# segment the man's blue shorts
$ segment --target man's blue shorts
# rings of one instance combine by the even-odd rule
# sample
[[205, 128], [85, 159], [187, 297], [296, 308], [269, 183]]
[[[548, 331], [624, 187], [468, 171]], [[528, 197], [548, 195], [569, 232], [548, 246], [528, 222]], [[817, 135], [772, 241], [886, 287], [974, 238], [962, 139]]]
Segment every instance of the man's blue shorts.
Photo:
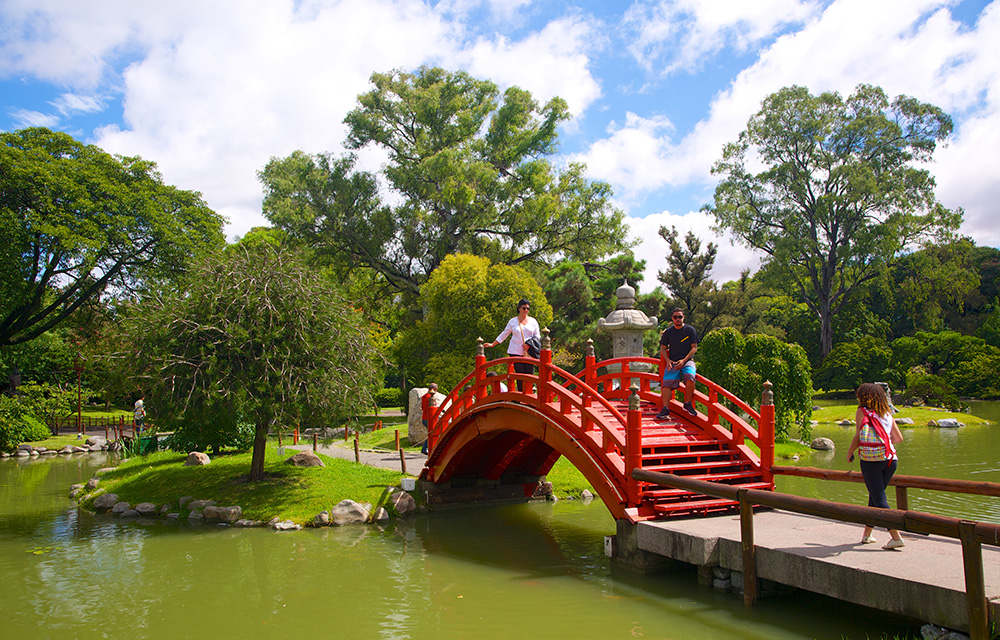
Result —
[[667, 388], [678, 388], [683, 380], [694, 380], [696, 375], [696, 368], [694, 362], [688, 360], [680, 370], [676, 369], [671, 369], [664, 372], [663, 381], [663, 386]]

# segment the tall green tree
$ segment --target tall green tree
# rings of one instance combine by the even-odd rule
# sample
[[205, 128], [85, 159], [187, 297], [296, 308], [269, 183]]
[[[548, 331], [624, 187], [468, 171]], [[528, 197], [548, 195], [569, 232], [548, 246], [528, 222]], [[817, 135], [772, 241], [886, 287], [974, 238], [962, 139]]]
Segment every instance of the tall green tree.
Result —
[[798, 286], [799, 294], [819, 320], [821, 353], [824, 357], [833, 347], [833, 320], [861, 284], [885, 274], [886, 265], [893, 263], [904, 249], [923, 242], [948, 238], [961, 222], [961, 211], [949, 211], [936, 200], [931, 172], [916, 165], [930, 160], [937, 144], [947, 138], [953, 127], [951, 118], [938, 107], [902, 95], [890, 102], [879, 87], [860, 85], [846, 100], [833, 91], [814, 96], [804, 87], [790, 86], [768, 96], [735, 142], [726, 145], [712, 172], [723, 177], [715, 192], [714, 205], [705, 208], [716, 217], [717, 228], [730, 231], [741, 243], [765, 253], [765, 261]]
[[[543, 329], [553, 321], [553, 311], [536, 280], [521, 267], [491, 264], [486, 258], [464, 254], [457, 254], [446, 258], [421, 288], [420, 301], [425, 310], [424, 318], [399, 334], [396, 341], [396, 359], [406, 367], [408, 377], [416, 384], [435, 382], [444, 390], [449, 390], [473, 369], [476, 343], [478, 336], [489, 342], [501, 332], [510, 318], [517, 314], [517, 302], [524, 297], [531, 302], [531, 314]], [[506, 343], [486, 353], [489, 359], [506, 357]]]
[[29, 341], [55, 327], [83, 305], [104, 296], [126, 295], [150, 279], [176, 278], [193, 254], [224, 243], [223, 219], [208, 207], [197, 192], [181, 190], [164, 184], [153, 163], [137, 157], [112, 156], [95, 146], [82, 144], [66, 134], [40, 128], [0, 133], [0, 322], [0, 347]]
[[196, 265], [184, 287], [149, 299], [127, 325], [134, 349], [129, 358], [140, 370], [150, 413], [160, 426], [188, 428], [200, 424], [219, 433], [219, 423], [234, 431], [243, 423], [253, 424], [253, 452], [249, 479], [262, 480], [266, 439], [269, 428], [294, 425], [298, 422], [328, 424], [347, 418], [372, 405], [371, 392], [377, 377], [376, 357], [368, 341], [367, 324], [329, 281], [307, 266], [297, 253], [268, 243], [237, 245]]
[[358, 97], [358, 107], [346, 116], [349, 150], [376, 149], [389, 156], [379, 174], [358, 170], [356, 155], [308, 154], [298, 151], [285, 158], [273, 158], [259, 174], [265, 190], [264, 213], [272, 223], [344, 264], [374, 268], [395, 288], [411, 297], [449, 254], [464, 253], [482, 256], [497, 264], [541, 265], [556, 257], [588, 261], [625, 248], [623, 213], [611, 205], [609, 185], [585, 179], [583, 165], [573, 164], [559, 171], [546, 158], [556, 150], [558, 125], [570, 117], [564, 100], [555, 97], [542, 106], [527, 91], [512, 86], [501, 95], [495, 84], [462, 73], [422, 67], [416, 73], [374, 73], [371, 78], [374, 89]]
[[709, 276], [717, 254], [717, 245], [709, 242], [702, 253], [702, 242], [691, 230], [685, 235], [683, 246], [679, 241], [679, 231], [674, 227], [660, 226], [659, 236], [668, 243], [667, 269], [658, 273], [658, 278], [667, 288], [674, 297], [667, 301], [669, 308], [664, 308], [660, 318], [669, 325], [670, 310], [677, 305], [685, 309], [689, 317], [688, 321], [696, 323], [702, 336], [723, 323], [722, 318], [736, 309], [736, 299], [733, 292], [721, 289]]

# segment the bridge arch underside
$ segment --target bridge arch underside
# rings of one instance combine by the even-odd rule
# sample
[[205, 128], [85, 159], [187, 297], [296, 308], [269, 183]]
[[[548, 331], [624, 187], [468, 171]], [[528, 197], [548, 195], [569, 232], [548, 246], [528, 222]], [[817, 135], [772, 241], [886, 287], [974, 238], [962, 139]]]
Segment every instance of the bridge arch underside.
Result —
[[623, 479], [623, 468], [613, 469], [607, 455], [602, 453], [593, 439], [581, 434], [578, 427], [558, 414], [548, 415], [529, 405], [504, 402], [475, 409], [449, 429], [436, 446], [427, 466], [435, 470], [434, 484], [451, 488], [505, 484], [521, 486], [523, 498], [532, 497], [539, 477], [547, 475], [560, 456], [565, 456], [587, 479], [616, 519], [625, 517], [626, 495]]

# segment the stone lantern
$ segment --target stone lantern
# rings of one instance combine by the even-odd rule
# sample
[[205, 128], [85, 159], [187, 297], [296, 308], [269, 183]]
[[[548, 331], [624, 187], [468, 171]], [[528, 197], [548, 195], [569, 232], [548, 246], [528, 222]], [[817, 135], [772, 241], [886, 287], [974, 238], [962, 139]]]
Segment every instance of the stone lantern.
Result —
[[[649, 317], [639, 309], [634, 308], [635, 302], [635, 289], [625, 281], [616, 291], [617, 298], [616, 309], [605, 318], [598, 321], [598, 328], [612, 333], [613, 358], [626, 357], [643, 357], [643, 333], [648, 330], [657, 328], [658, 322], [656, 317]], [[643, 371], [650, 371], [650, 365], [637, 363], [630, 366], [630, 370]], [[613, 365], [608, 369], [615, 372], [622, 370], [621, 366]]]

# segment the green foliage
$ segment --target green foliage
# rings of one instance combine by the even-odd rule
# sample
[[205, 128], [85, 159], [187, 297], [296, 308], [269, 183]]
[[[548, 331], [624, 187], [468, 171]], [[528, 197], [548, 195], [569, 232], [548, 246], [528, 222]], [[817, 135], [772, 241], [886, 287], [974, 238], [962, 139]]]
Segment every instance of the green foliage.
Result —
[[913, 367], [905, 374], [906, 386], [903, 400], [908, 403], [918, 402], [933, 406], [941, 406], [953, 411], [958, 411], [961, 407], [955, 388], [941, 376], [929, 373], [923, 367]]
[[268, 243], [236, 246], [195, 266], [184, 289], [148, 300], [128, 322], [129, 344], [136, 345], [130, 361], [141, 366], [140, 378], [147, 391], [148, 413], [161, 427], [189, 432], [200, 425], [205, 434], [234, 430], [245, 421], [255, 425], [253, 480], [259, 480], [263, 471], [263, 447], [268, 429], [327, 424], [342, 420], [371, 406], [371, 392], [377, 382], [378, 372], [363, 319], [321, 275], [306, 267], [297, 253]]
[[[504, 327], [509, 319], [515, 315], [518, 300], [525, 298], [531, 302], [531, 314], [543, 329], [553, 320], [553, 312], [537, 282], [522, 268], [505, 265], [491, 264], [488, 259], [465, 254], [446, 257], [420, 290], [420, 300], [425, 310], [425, 318], [400, 334], [396, 343], [397, 360], [405, 367], [414, 386], [422, 386], [435, 381], [442, 391], [448, 390], [473, 369], [476, 343], [479, 336], [489, 343]], [[489, 359], [504, 357], [506, 352], [497, 347], [496, 352], [486, 354]]]
[[[646, 261], [636, 259], [629, 251], [601, 263], [586, 263], [570, 260], [562, 261], [544, 273], [542, 278], [545, 295], [553, 309], [558, 309], [550, 326], [553, 337], [553, 363], [573, 372], [582, 368], [588, 340], [593, 340], [595, 351], [600, 359], [612, 357], [611, 333], [598, 329], [598, 321], [615, 309], [618, 289], [625, 281], [639, 292]], [[646, 305], [652, 316], [659, 312], [659, 300], [643, 299], [637, 295], [637, 306]], [[651, 344], [650, 349], [655, 351], [655, 345]]]
[[989, 345], [1000, 348], [1000, 299], [994, 298], [991, 309], [988, 315], [976, 332], [976, 336], [982, 339]]
[[658, 272], [658, 280], [664, 284], [673, 296], [659, 317], [664, 325], [669, 325], [670, 311], [679, 306], [687, 311], [687, 322], [695, 324], [703, 336], [719, 325], [737, 308], [737, 298], [733, 290], [721, 289], [709, 276], [717, 254], [717, 245], [709, 242], [702, 253], [700, 240], [690, 231], [685, 235], [683, 247], [678, 240], [679, 233], [675, 227], [668, 228], [660, 226], [659, 235], [670, 245], [667, 257], [667, 270]]
[[892, 358], [892, 349], [882, 341], [871, 337], [866, 337], [855, 341], [839, 343], [828, 355], [812, 378], [815, 389], [830, 390], [855, 389], [863, 383], [881, 381], [896, 384], [899, 380], [896, 373], [890, 366]]
[[624, 215], [612, 205], [609, 185], [584, 179], [584, 166], [573, 163], [559, 171], [545, 157], [555, 152], [559, 124], [570, 118], [565, 101], [555, 97], [542, 106], [527, 91], [513, 86], [501, 94], [494, 83], [437, 68], [422, 67], [414, 73], [394, 72], [372, 74], [372, 90], [358, 97], [358, 107], [346, 115], [348, 149], [379, 149], [389, 156], [379, 175], [356, 170], [356, 156], [311, 155], [298, 151], [283, 159], [273, 158], [259, 175], [265, 189], [264, 212], [271, 223], [348, 268], [367, 267], [376, 270], [391, 286], [411, 299], [447, 255], [463, 253], [483, 256], [498, 264], [540, 264], [559, 257], [591, 261], [624, 247]]
[[49, 435], [49, 429], [32, 414], [29, 404], [22, 399], [4, 395], [0, 395], [0, 450], [9, 452], [16, 448], [19, 444], [27, 442], [34, 442], [46, 439]]
[[405, 393], [402, 389], [394, 388], [383, 388], [376, 391], [374, 395], [374, 402], [377, 407], [402, 407], [406, 406], [406, 398]]
[[714, 330], [703, 338], [698, 350], [698, 368], [701, 375], [719, 384], [756, 409], [760, 407], [764, 381], [770, 381], [773, 385], [776, 425], [776, 439], [785, 440], [790, 436], [791, 426], [798, 423], [800, 436], [807, 440], [810, 435], [810, 424], [812, 387], [809, 364], [803, 349], [796, 344], [786, 343], [772, 336], [762, 334], [742, 335], [732, 327]]
[[[730, 231], [741, 242], [766, 254], [765, 264], [798, 289], [798, 294], [818, 318], [820, 354], [827, 355], [833, 347], [833, 320], [863, 283], [885, 276], [887, 268], [907, 246], [948, 238], [961, 221], [961, 211], [948, 211], [935, 199], [933, 177], [918, 164], [930, 160], [938, 143], [949, 137], [953, 126], [950, 117], [938, 108], [901, 95], [890, 103], [881, 88], [860, 84], [848, 99], [829, 92], [814, 96], [804, 87], [790, 86], [768, 96], [737, 141], [726, 145], [712, 172], [723, 177], [716, 189], [714, 206], [705, 208], [714, 215], [719, 228]], [[764, 170], [752, 174], [759, 160]]]
[[192, 257], [206, 247], [223, 243], [222, 218], [209, 209], [199, 194], [163, 184], [154, 164], [137, 157], [113, 156], [94, 146], [81, 144], [66, 134], [40, 128], [0, 133], [0, 294], [0, 346], [29, 342], [56, 326], [82, 306], [103, 296], [127, 295], [143, 285], [177, 277]]
[[204, 411], [204, 417], [185, 414], [183, 419], [172, 421], [174, 432], [165, 441], [165, 446], [176, 451], [184, 452], [199, 451], [206, 452], [210, 450], [218, 452], [225, 448], [231, 448], [240, 451], [247, 451], [253, 447], [255, 432], [254, 425], [226, 418], [225, 409]]

